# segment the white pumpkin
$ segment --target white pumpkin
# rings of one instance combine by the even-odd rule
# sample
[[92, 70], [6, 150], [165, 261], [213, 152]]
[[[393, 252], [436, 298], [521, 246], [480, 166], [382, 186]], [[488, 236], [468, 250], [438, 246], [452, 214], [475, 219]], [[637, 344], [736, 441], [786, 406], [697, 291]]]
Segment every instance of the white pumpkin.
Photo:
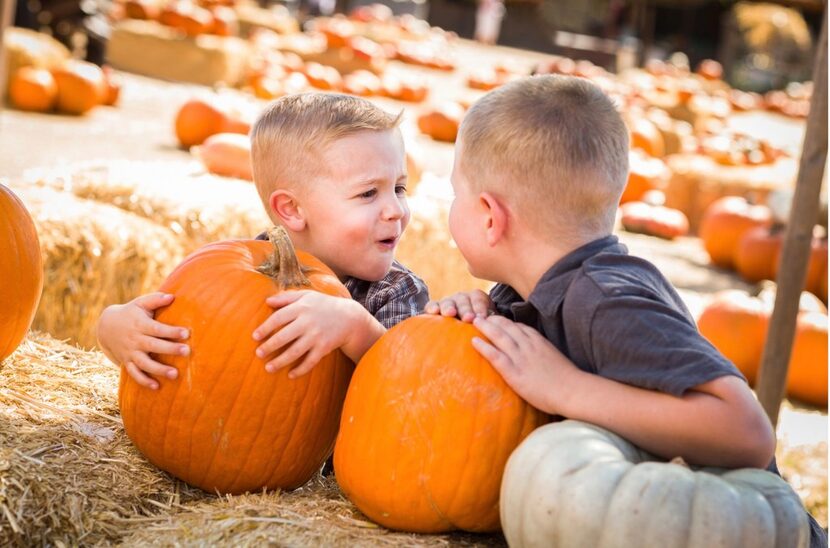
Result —
[[714, 468], [691, 469], [683, 463], [662, 462], [611, 432], [580, 421], [567, 420], [542, 426], [525, 439], [509, 458], [501, 485], [500, 514], [504, 533], [510, 547], [618, 548], [805, 547], [809, 545], [810, 532], [806, 513], [798, 496], [784, 480], [774, 474], [758, 469], [727, 470]]

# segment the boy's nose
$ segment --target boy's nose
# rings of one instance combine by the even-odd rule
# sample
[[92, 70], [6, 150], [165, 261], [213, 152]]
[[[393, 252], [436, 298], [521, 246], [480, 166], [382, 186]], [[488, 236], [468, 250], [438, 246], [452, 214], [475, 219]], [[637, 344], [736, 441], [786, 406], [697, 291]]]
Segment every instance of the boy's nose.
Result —
[[402, 201], [396, 197], [395, 197], [388, 200], [384, 206], [382, 213], [384, 219], [391, 220], [395, 220], [403, 217], [405, 213], [405, 207]]

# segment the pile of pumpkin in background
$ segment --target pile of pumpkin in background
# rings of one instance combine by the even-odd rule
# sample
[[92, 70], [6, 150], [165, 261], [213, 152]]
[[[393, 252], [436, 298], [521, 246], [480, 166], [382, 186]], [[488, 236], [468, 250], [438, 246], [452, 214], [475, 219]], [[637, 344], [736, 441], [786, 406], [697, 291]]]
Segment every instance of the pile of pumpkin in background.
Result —
[[[115, 105], [118, 101], [121, 88], [120, 80], [108, 66], [100, 67], [91, 63], [71, 58], [68, 50], [61, 44], [41, 34], [25, 29], [10, 29], [7, 45], [10, 50], [9, 57], [10, 61], [7, 93], [10, 104], [17, 109], [36, 112], [57, 112], [63, 114], [82, 115], [99, 105]], [[27, 56], [29, 51], [35, 51], [39, 55]]]
[[[733, 270], [746, 281], [751, 283], [775, 281], [778, 273], [785, 229], [781, 220], [787, 212], [788, 206], [776, 215], [769, 206], [751, 204], [743, 197], [731, 196], [716, 200], [707, 210], [701, 223], [700, 237], [713, 265], [720, 268]], [[803, 295], [798, 315], [787, 381], [788, 396], [826, 409], [828, 398], [828, 316], [827, 312], [828, 254], [827, 230], [825, 226], [816, 225], [809, 255]], [[755, 295], [734, 289], [717, 293], [703, 311], [698, 321], [699, 329], [718, 349], [738, 367], [752, 384], [756, 381], [775, 298], [775, 289], [768, 284], [761, 284]]]

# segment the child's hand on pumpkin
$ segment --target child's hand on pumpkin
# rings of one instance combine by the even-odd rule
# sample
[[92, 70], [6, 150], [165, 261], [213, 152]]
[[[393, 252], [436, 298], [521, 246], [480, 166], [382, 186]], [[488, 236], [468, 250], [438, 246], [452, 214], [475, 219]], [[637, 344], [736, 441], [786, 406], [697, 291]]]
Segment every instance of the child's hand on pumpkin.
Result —
[[326, 295], [316, 291], [303, 290], [283, 291], [267, 299], [266, 303], [277, 310], [253, 332], [253, 339], [261, 342], [256, 351], [257, 357], [264, 358], [281, 349], [280, 354], [266, 363], [266, 370], [272, 373], [302, 358], [301, 362], [289, 372], [289, 378], [296, 378], [307, 373], [326, 355], [339, 348], [355, 363], [386, 330], [358, 303], [350, 299]]
[[492, 302], [487, 294], [477, 289], [469, 292], [459, 292], [438, 301], [429, 301], [425, 307], [425, 312], [429, 314], [433, 314], [451, 317], [457, 317], [461, 320], [467, 322], [471, 322], [478, 317], [487, 317], [493, 313], [493, 306]]
[[188, 330], [182, 327], [168, 325], [154, 320], [154, 314], [157, 309], [171, 304], [174, 299], [173, 295], [157, 292], [138, 297], [125, 304], [108, 306], [102, 313], [97, 326], [97, 336], [100, 347], [113, 363], [124, 365], [129, 375], [142, 386], [156, 390], [159, 385], [152, 375], [175, 379], [178, 373], [177, 369], [160, 363], [150, 357], [150, 353], [176, 355], [189, 355], [189, 347], [185, 344], [174, 342], [168, 339], [186, 339], [189, 335]]
[[550, 414], [559, 414], [560, 405], [566, 396], [571, 376], [580, 374], [580, 370], [535, 329], [500, 316], [491, 316], [487, 318], [476, 318], [473, 323], [478, 330], [489, 339], [489, 343], [478, 337], [473, 338], [472, 343], [475, 349], [489, 361], [516, 393], [536, 408]]

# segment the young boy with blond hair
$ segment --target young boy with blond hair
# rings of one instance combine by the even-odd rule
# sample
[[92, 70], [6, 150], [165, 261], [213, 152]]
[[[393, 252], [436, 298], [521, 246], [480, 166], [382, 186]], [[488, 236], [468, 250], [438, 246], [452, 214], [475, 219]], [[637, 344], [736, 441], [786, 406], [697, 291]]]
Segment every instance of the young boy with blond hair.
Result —
[[[410, 218], [406, 197], [407, 174], [403, 140], [398, 125], [400, 116], [390, 115], [363, 98], [335, 94], [311, 93], [284, 97], [272, 103], [260, 116], [251, 130], [253, 175], [256, 188], [272, 222], [285, 228], [295, 246], [313, 255], [330, 267], [351, 293], [353, 300], [338, 298], [307, 290], [286, 291], [271, 297], [265, 302], [276, 310], [251, 335], [260, 342], [256, 355], [263, 359], [282, 349], [281, 353], [267, 362], [265, 369], [272, 373], [299, 360], [288, 375], [294, 377], [307, 373], [325, 355], [338, 347], [355, 362], [391, 326], [422, 311], [428, 299], [426, 284], [393, 258], [395, 250]], [[155, 360], [150, 354], [189, 354], [187, 326], [170, 326], [154, 320], [154, 311], [173, 302], [174, 296], [153, 292], [122, 305], [108, 306], [99, 319], [98, 341], [105, 354], [116, 364], [124, 364], [129, 374], [142, 386], [155, 389], [159, 386], [154, 376], [175, 379], [178, 371]]]
[[[458, 294], [427, 305], [426, 312], [471, 321], [489, 341], [474, 337], [473, 344], [520, 396], [542, 411], [595, 424], [620, 435], [653, 454], [669, 459], [679, 456], [692, 464], [727, 467], [774, 467], [775, 434], [768, 419], [739, 371], [699, 334], [694, 321], [673, 287], [653, 264], [631, 255], [612, 233], [617, 206], [627, 179], [629, 142], [626, 127], [608, 96], [586, 79], [559, 76], [537, 76], [515, 81], [487, 94], [468, 111], [460, 129], [452, 177], [455, 194], [448, 226], [472, 274], [498, 283], [488, 295], [480, 291]], [[826, 545], [826, 536], [811, 517], [814, 546]]]

